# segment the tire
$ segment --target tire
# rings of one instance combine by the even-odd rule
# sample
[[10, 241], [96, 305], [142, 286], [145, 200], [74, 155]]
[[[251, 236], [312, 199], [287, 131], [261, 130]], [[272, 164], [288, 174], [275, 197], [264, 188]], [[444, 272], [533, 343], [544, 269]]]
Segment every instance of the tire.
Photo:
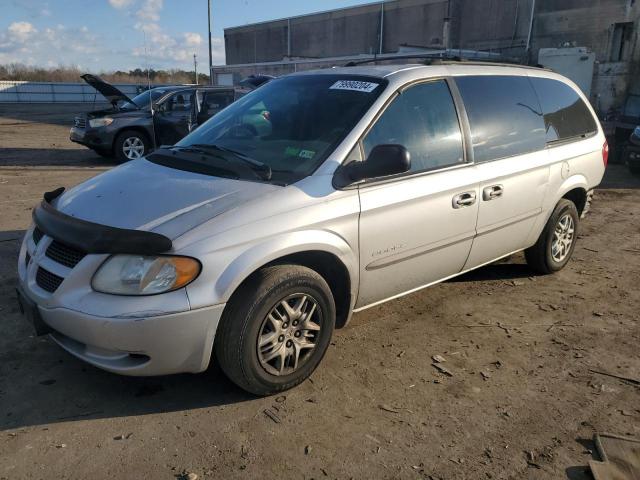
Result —
[[141, 158], [150, 152], [150, 143], [145, 133], [134, 130], [125, 130], [118, 134], [114, 143], [114, 150], [116, 159], [122, 163], [139, 158]]
[[[260, 396], [265, 396], [289, 389], [299, 384], [311, 375], [322, 359], [329, 345], [335, 325], [335, 303], [329, 287], [324, 279], [316, 272], [306, 267], [295, 265], [277, 265], [261, 269], [242, 285], [227, 304], [217, 332], [214, 346], [216, 359], [222, 370], [232, 382], [248, 392]], [[296, 320], [296, 315], [282, 315], [286, 310], [282, 305], [285, 300], [293, 311], [302, 302], [302, 320]], [[269, 361], [265, 360], [277, 352], [296, 352], [300, 352], [298, 366], [292, 365], [294, 355], [283, 357], [279, 354]], [[261, 339], [274, 338], [260, 348], [257, 342]], [[268, 320], [267, 315], [279, 321]], [[297, 349], [303, 342], [306, 347]], [[315, 347], [307, 347], [311, 342]], [[298, 328], [301, 334], [294, 332]], [[288, 324], [288, 329], [281, 329]]]
[[[556, 206], [546, 225], [536, 243], [531, 247], [525, 250], [525, 257], [529, 266], [536, 271], [543, 274], [548, 274], [556, 272], [564, 268], [570, 259], [573, 253], [577, 239], [579, 223], [579, 215], [576, 207], [574, 203], [567, 199], [562, 199]], [[570, 218], [572, 228], [570, 244], [566, 244], [569, 236], [568, 230], [560, 234], [564, 236], [565, 241], [559, 241], [560, 248], [554, 251], [554, 243], [556, 228], [563, 230], [569, 223], [567, 216]]]

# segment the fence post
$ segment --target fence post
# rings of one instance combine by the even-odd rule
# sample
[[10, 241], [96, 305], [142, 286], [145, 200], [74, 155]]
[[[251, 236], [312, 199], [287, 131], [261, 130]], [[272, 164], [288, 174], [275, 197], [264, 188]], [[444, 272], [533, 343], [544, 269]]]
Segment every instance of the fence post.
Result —
[[56, 103], [55, 90], [54, 85], [52, 82], [50, 85], [51, 89], [52, 101], [52, 103]]

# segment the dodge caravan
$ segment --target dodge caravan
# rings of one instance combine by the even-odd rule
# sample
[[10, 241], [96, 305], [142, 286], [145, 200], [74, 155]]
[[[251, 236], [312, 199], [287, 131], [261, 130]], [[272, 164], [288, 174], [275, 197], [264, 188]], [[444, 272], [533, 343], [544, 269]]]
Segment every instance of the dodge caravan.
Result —
[[573, 82], [548, 70], [510, 66], [443, 63], [439, 65], [356, 66], [298, 73], [278, 78], [236, 101], [176, 144], [108, 171], [70, 189], [49, 192], [35, 209], [19, 255], [19, 302], [39, 334], [47, 334], [66, 351], [99, 368], [125, 375], [154, 375], [203, 371], [215, 361], [232, 381], [250, 393], [265, 395], [291, 388], [312, 374], [328, 348], [334, 328], [345, 327], [353, 313], [415, 291], [523, 250], [532, 269], [546, 274], [561, 270], [571, 258], [578, 236], [579, 226], [606, 168], [608, 150], [603, 132], [586, 98]]

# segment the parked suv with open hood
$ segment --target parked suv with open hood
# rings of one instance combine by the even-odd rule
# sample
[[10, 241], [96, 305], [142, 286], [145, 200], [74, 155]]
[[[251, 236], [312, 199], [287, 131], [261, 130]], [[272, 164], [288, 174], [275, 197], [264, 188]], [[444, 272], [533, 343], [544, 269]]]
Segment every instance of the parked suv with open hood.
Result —
[[87, 146], [103, 156], [115, 156], [120, 162], [140, 158], [150, 152], [157, 146], [165, 144], [174, 144], [204, 122], [250, 90], [242, 88], [197, 85], [185, 86], [166, 86], [154, 88], [137, 95], [132, 99], [110, 84], [93, 75], [86, 74], [81, 77], [104, 96], [111, 104], [110, 108], [77, 115], [70, 133], [71, 141]]
[[33, 212], [34, 223], [25, 234], [18, 261], [21, 304], [40, 334], [48, 333], [62, 348], [99, 368], [132, 376], [204, 371], [212, 360], [239, 386], [258, 395], [287, 390], [307, 378], [322, 360], [335, 328], [344, 326], [353, 313], [461, 274], [522, 250], [533, 270], [549, 274], [566, 266], [576, 245], [581, 217], [588, 211], [592, 189], [601, 182], [607, 161], [607, 145], [601, 128], [585, 97], [572, 81], [544, 69], [446, 64], [430, 66], [383, 66], [339, 68], [293, 74], [272, 81], [234, 103], [176, 144], [90, 179], [68, 191], [49, 192]]

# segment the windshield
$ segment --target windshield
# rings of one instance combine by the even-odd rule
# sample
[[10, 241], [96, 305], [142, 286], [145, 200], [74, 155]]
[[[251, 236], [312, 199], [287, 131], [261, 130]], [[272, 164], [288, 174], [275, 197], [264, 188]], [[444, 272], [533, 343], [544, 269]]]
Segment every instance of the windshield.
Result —
[[[319, 74], [284, 77], [270, 82], [243, 97], [217, 114], [179, 142], [176, 147], [216, 148], [218, 157], [236, 156], [232, 160], [237, 162], [239, 156], [245, 163], [249, 160], [269, 171], [272, 182], [283, 184], [291, 183], [311, 174], [331, 153], [350, 131], [384, 89], [388, 81], [379, 78], [348, 75]], [[189, 170], [188, 162], [182, 163], [178, 155], [170, 167]], [[221, 161], [211, 154], [206, 160], [213, 163]]]
[[120, 108], [123, 109], [144, 109], [149, 107], [150, 97], [155, 102], [168, 90], [162, 89], [154, 88], [156, 89], [147, 90], [132, 98], [133, 103], [124, 101]]

